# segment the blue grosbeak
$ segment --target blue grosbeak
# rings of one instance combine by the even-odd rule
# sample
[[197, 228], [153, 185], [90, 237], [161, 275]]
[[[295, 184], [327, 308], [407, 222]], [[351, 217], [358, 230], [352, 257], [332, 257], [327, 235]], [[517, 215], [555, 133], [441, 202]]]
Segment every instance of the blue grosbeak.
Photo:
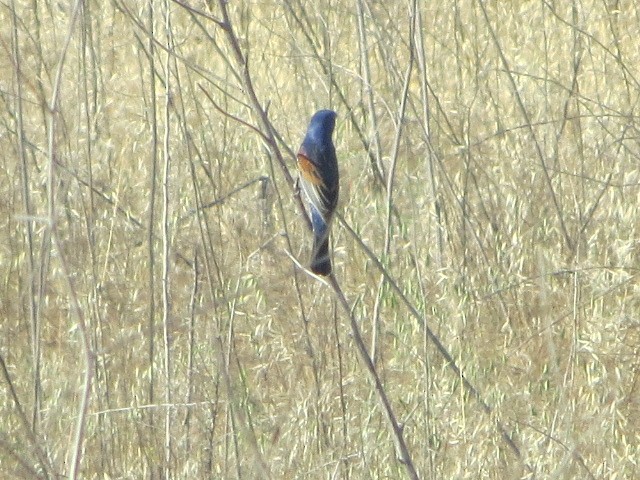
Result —
[[336, 113], [331, 110], [318, 110], [311, 119], [306, 134], [298, 153], [297, 161], [310, 214], [314, 237], [310, 267], [311, 271], [318, 275], [330, 275], [332, 268], [329, 252], [329, 232], [333, 214], [338, 202], [339, 186], [339, 175], [336, 154], [332, 139], [332, 135], [335, 125]]

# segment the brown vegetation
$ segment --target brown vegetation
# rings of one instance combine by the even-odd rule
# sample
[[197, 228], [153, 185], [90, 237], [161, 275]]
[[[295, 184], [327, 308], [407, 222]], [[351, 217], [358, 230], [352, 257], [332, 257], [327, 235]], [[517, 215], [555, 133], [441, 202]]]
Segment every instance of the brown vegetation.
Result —
[[[350, 478], [637, 478], [640, 455], [639, 122], [640, 11], [633, 2], [366, 2], [134, 1], [66, 2], [6, 0], [0, 8], [0, 151], [0, 478]], [[322, 107], [338, 111], [335, 139], [341, 172], [340, 215], [333, 227], [335, 277], [326, 282], [305, 273], [311, 238], [295, 185], [295, 152], [312, 113]]]

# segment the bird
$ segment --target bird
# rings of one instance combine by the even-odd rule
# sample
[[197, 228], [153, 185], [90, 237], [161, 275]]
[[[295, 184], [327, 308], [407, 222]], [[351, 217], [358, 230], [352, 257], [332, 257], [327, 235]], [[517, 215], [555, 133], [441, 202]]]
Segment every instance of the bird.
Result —
[[312, 116], [307, 129], [306, 134], [297, 154], [297, 162], [302, 186], [310, 214], [313, 233], [313, 247], [309, 269], [316, 275], [327, 276], [331, 274], [332, 266], [329, 251], [329, 233], [334, 212], [337, 206], [339, 194], [339, 174], [336, 153], [332, 138], [337, 115], [335, 111], [323, 109], [318, 111]]

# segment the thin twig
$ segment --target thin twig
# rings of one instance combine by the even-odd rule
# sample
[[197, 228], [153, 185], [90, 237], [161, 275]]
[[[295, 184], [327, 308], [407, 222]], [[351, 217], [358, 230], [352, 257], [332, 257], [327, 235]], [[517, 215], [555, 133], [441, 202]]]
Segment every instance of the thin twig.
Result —
[[261, 138], [267, 142], [271, 139], [263, 132], [259, 129], [253, 125], [234, 115], [229, 112], [221, 107], [212, 97], [209, 93], [202, 85], [198, 84], [198, 86], [209, 100], [217, 111], [219, 111], [221, 114], [246, 127], [258, 134]]
[[211, 15], [186, 3], [181, 0], [170, 0], [184, 8], [191, 13], [202, 17], [213, 22], [219, 26], [219, 27], [223, 27], [224, 25], [222, 21]]
[[386, 392], [378, 374], [372, 359], [368, 352], [358, 326], [358, 322], [352, 312], [349, 304], [333, 272], [327, 279], [327, 283], [333, 290], [350, 322], [351, 330], [360, 358], [371, 381], [381, 406], [390, 431], [394, 438], [399, 459], [404, 466], [409, 477], [413, 480], [417, 480], [419, 477], [410, 453], [404, 439], [403, 432], [403, 426], [398, 423], [392, 406], [387, 396]]
[[[171, 136], [171, 113], [172, 107], [171, 74], [172, 70], [171, 65], [173, 43], [171, 25], [170, 6], [169, 1], [165, 1], [165, 24], [166, 46], [165, 75], [164, 135], [163, 144], [162, 202], [162, 287], [164, 368], [165, 383], [164, 388], [164, 399], [166, 404], [171, 404], [172, 400], [171, 390], [172, 386], [171, 342], [170, 327], [171, 316], [170, 293], [170, 219], [169, 215], [170, 209], [170, 178], [171, 156], [170, 152]], [[171, 409], [166, 409], [164, 420], [164, 460], [163, 471], [166, 479], [171, 478], [171, 452], [172, 448], [171, 425], [172, 414]]]
[[[371, 83], [370, 54], [365, 24], [364, 13], [363, 0], [357, 0], [356, 5], [356, 9], [360, 57], [362, 73], [363, 84], [365, 91], [369, 116], [371, 133], [373, 137], [373, 148], [377, 166], [384, 180], [386, 176], [382, 159], [382, 151], [378, 126], [378, 119], [375, 107], [373, 87]], [[375, 355], [372, 350], [372, 354], [375, 360]]]

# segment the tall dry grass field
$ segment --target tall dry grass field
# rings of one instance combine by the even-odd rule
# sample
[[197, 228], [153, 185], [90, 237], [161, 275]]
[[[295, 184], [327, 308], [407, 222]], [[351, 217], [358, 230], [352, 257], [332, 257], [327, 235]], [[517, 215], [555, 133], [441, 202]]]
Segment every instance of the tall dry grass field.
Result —
[[[170, 0], [154, 1], [69, 2], [6, 0], [0, 5], [0, 478], [329, 478], [628, 478], [640, 477], [640, 49], [640, 11], [634, 2], [595, 1], [347, 2]], [[296, 188], [295, 155], [312, 112], [323, 107], [339, 112], [335, 138], [341, 173], [341, 201], [332, 234], [335, 278], [323, 281], [304, 272], [312, 240]]]

